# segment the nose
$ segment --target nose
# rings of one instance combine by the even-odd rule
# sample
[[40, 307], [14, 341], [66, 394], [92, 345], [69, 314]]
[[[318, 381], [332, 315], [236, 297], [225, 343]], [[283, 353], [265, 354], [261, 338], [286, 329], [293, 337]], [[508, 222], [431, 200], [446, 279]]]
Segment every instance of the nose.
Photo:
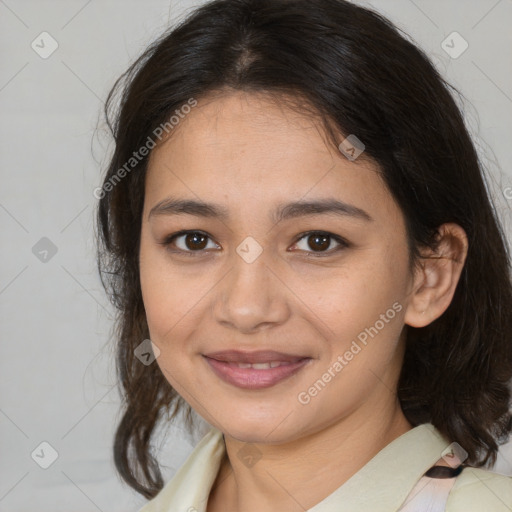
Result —
[[287, 288], [279, 278], [276, 272], [268, 266], [265, 251], [252, 263], [247, 262], [237, 254], [233, 256], [233, 267], [219, 284], [215, 301], [214, 312], [217, 321], [225, 326], [247, 334], [257, 332], [264, 329], [284, 323], [290, 314], [287, 298]]

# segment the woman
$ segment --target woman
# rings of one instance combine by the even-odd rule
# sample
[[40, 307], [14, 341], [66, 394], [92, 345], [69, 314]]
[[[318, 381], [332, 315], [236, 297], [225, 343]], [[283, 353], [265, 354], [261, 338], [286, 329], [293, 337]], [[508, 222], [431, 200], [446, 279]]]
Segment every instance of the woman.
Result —
[[[106, 288], [117, 307], [118, 369], [126, 403], [115, 437], [115, 464], [125, 482], [152, 501], [142, 511], [383, 511], [409, 510], [504, 511], [512, 509], [512, 478], [483, 469], [495, 463], [498, 445], [507, 439], [512, 427], [509, 407], [512, 372], [512, 289], [506, 241], [486, 189], [477, 155], [449, 88], [425, 55], [377, 13], [341, 0], [218, 0], [204, 5], [153, 44], [128, 70], [110, 94], [106, 110], [116, 145], [99, 197], [99, 268]], [[186, 411], [189, 429], [192, 408], [212, 426], [174, 478], [165, 485], [150, 442], [157, 425]]]

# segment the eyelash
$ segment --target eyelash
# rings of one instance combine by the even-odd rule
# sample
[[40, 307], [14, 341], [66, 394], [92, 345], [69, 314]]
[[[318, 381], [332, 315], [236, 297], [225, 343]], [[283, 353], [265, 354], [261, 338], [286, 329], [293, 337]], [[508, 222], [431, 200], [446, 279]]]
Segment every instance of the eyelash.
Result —
[[[309, 255], [306, 257], [315, 257], [313, 258], [329, 256], [340, 251], [341, 250], [350, 247], [350, 244], [345, 240], [339, 236], [329, 232], [323, 231], [308, 231], [298, 235], [293, 245], [296, 244], [304, 238], [314, 235], [326, 236], [335, 241], [340, 245], [336, 248], [325, 251], [304, 251]], [[173, 253], [178, 253], [193, 257], [204, 253], [206, 249], [196, 250], [195, 251], [179, 249], [170, 249], [170, 246], [176, 238], [184, 235], [193, 234], [199, 234], [205, 236], [211, 240], [211, 238], [207, 233], [196, 230], [182, 230], [166, 237], [160, 244]]]

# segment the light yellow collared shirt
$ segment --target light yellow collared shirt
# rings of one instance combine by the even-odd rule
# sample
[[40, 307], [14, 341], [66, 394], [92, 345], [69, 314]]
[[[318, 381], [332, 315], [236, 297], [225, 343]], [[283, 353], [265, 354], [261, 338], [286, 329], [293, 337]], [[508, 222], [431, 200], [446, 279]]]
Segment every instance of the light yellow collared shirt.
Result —
[[[425, 423], [414, 428], [392, 441], [341, 486], [307, 512], [397, 512], [416, 483], [429, 468], [440, 459], [442, 453], [450, 444], [431, 423]], [[205, 512], [209, 495], [226, 451], [222, 433], [213, 426], [196, 446], [184, 464], [158, 495], [146, 504], [139, 512]], [[491, 472], [486, 470], [466, 467], [457, 478], [448, 499], [446, 512], [512, 512], [512, 477]]]

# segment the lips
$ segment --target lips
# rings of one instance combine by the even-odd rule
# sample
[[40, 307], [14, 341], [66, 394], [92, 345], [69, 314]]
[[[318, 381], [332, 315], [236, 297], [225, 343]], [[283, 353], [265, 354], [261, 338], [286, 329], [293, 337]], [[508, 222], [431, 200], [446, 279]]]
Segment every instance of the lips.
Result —
[[226, 382], [237, 387], [247, 389], [256, 389], [267, 388], [287, 379], [301, 370], [311, 361], [310, 357], [273, 351], [246, 352], [230, 350], [230, 351], [215, 352], [203, 356], [210, 367], [216, 375]]

